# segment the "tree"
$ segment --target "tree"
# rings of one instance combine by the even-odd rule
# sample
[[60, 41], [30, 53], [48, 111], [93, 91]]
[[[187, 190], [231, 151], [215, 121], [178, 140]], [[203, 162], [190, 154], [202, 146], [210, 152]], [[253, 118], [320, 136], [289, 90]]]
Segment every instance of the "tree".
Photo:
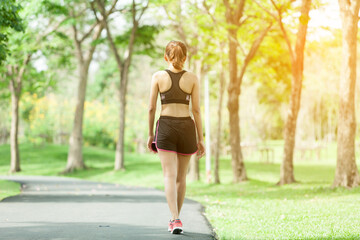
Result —
[[244, 14], [245, 0], [236, 0], [233, 2], [229, 2], [229, 0], [223, 0], [226, 10], [225, 15], [228, 25], [227, 29], [228, 33], [229, 59], [229, 67], [230, 79], [228, 87], [228, 103], [227, 105], [229, 113], [230, 137], [231, 152], [232, 158], [233, 182], [239, 182], [247, 180], [246, 172], [240, 144], [241, 140], [240, 136], [239, 115], [239, 100], [241, 84], [246, 70], [251, 60], [252, 60], [262, 41], [270, 29], [272, 24], [265, 28], [252, 43], [249, 51], [245, 55], [244, 61], [241, 66], [240, 72], [238, 75], [238, 64], [237, 49], [239, 44], [238, 41], [238, 31], [243, 24], [247, 21], [248, 17], [243, 18]]
[[[132, 1], [130, 13], [131, 13], [131, 18], [132, 26], [131, 30], [125, 33], [125, 35], [118, 37], [122, 40], [122, 44], [127, 43], [126, 50], [123, 57], [121, 54], [120, 48], [116, 44], [116, 39], [114, 39], [108, 23], [108, 19], [106, 15], [105, 8], [105, 2], [101, 0], [96, 0], [97, 5], [103, 18], [103, 23], [106, 29], [108, 42], [113, 53], [120, 73], [120, 87], [119, 92], [120, 108], [119, 115], [120, 119], [119, 128], [119, 136], [118, 141], [116, 145], [115, 164], [115, 170], [124, 170], [124, 142], [125, 126], [126, 104], [126, 98], [128, 82], [128, 76], [132, 58], [137, 39], [143, 34], [150, 31], [150, 36], [147, 35], [147, 39], [144, 41], [152, 42], [148, 40], [150, 40], [155, 31], [149, 26], [144, 25], [142, 26], [140, 25], [140, 21], [144, 13], [148, 7], [149, 1], [147, 1], [146, 5], [138, 4], [135, 3], [135, 0]], [[96, 10], [93, 8], [96, 17]], [[140, 9], [137, 8], [140, 5]]]
[[342, 21], [342, 44], [343, 48], [342, 59], [342, 67], [339, 92], [340, 97], [338, 130], [337, 141], [337, 164], [333, 186], [355, 187], [360, 185], [360, 178], [355, 159], [355, 144], [356, 122], [354, 102], [355, 98], [356, 74], [357, 33], [358, 27], [360, 0], [339, 0], [340, 14]]
[[282, 33], [288, 48], [289, 56], [290, 54], [292, 77], [290, 104], [287, 114], [284, 132], [284, 139], [285, 139], [283, 159], [280, 170], [280, 178], [279, 185], [287, 184], [295, 182], [293, 170], [293, 155], [295, 143], [296, 123], [298, 114], [300, 107], [301, 94], [303, 74], [304, 52], [308, 22], [309, 20], [309, 13], [311, 4], [311, 0], [302, 0], [301, 5], [298, 29], [296, 39], [295, 49], [293, 49], [291, 41], [283, 22], [283, 13], [287, 11], [293, 1], [289, 1], [281, 5], [277, 5], [273, 0], [270, 1], [276, 10], [276, 14], [271, 13], [267, 9], [256, 2], [261, 7], [278, 22]]
[[6, 58], [7, 53], [8, 55], [8, 49], [7, 45], [8, 37], [9, 33], [7, 32], [8, 28], [12, 29], [19, 32], [24, 31], [24, 26], [23, 28], [22, 20], [19, 15], [19, 10], [20, 12], [21, 7], [18, 3], [17, 5], [15, 0], [8, 0], [6, 1], [0, 1], [0, 66]]
[[[67, 6], [63, 5], [56, 5], [65, 10], [62, 14], [65, 15], [69, 15], [71, 19], [68, 21], [71, 26], [71, 33], [67, 27], [63, 33], [65, 35], [71, 34], [71, 37], [75, 46], [75, 54], [78, 64], [79, 82], [76, 101], [76, 106], [72, 132], [71, 132], [69, 144], [69, 149], [66, 168], [62, 173], [70, 172], [76, 169], [80, 169], [87, 168], [83, 161], [82, 150], [82, 130], [86, 90], [89, 68], [91, 62], [97, 45], [101, 36], [101, 33], [104, 28], [104, 21], [98, 21], [93, 17], [89, 20], [89, 16], [92, 16], [91, 9], [91, 4], [87, 1], [66, 1]], [[114, 12], [115, 6], [117, 1], [116, 0], [105, 14], [106, 18]]]
[[294, 51], [282, 21], [282, 8], [277, 6], [272, 0], [272, 2], [277, 11], [278, 15], [277, 19], [288, 47], [289, 53], [291, 57], [292, 75], [291, 95], [290, 102], [290, 108], [287, 114], [287, 119], [286, 119], [284, 136], [285, 140], [283, 161], [281, 165], [280, 174], [280, 178], [279, 185], [295, 182], [293, 171], [293, 154], [295, 143], [296, 123], [298, 114], [300, 107], [301, 94], [303, 74], [304, 52], [309, 14], [311, 4], [311, 0], [302, 0], [301, 9], [301, 14], [299, 18], [299, 23], [295, 47]]
[[[18, 143], [19, 110], [19, 104], [24, 86], [25, 72], [29, 69], [31, 61], [36, 53], [43, 47], [44, 40], [55, 31], [63, 21], [53, 26], [52, 25], [44, 26], [40, 24], [37, 28], [31, 28], [27, 27], [25, 32], [12, 32], [9, 38], [10, 45], [9, 47], [11, 54], [7, 59], [5, 63], [5, 68], [3, 69], [4, 75], [1, 80], [9, 87], [11, 95], [11, 124], [10, 139], [11, 157], [10, 172], [17, 172], [21, 170], [20, 165], [20, 157]], [[25, 6], [22, 12], [25, 21], [29, 21], [32, 16], [43, 14], [48, 10], [43, 11], [42, 6], [37, 4], [36, 1], [26, 1], [28, 2], [23, 2]], [[42, 31], [42, 35], [38, 33]]]
[[[226, 82], [225, 84], [225, 65], [224, 63], [225, 59], [221, 58], [220, 63], [221, 68], [219, 76], [220, 81], [219, 96], [217, 114], [218, 121], [217, 125], [216, 138], [215, 159], [214, 170], [214, 181], [216, 184], [220, 184], [219, 167], [219, 159], [221, 144], [221, 135], [222, 117], [223, 99]], [[220, 49], [223, 50], [224, 48], [224, 44], [220, 44]]]

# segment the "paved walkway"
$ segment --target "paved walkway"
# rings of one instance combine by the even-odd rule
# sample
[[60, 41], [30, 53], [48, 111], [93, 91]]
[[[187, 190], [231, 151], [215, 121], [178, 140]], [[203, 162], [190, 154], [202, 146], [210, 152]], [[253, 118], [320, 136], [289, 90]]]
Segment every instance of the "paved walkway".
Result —
[[152, 189], [122, 186], [113, 184], [92, 182], [71, 178], [35, 176], [0, 176], [0, 179], [13, 180], [22, 184], [22, 194], [7, 198], [0, 202], [0, 240], [21, 240], [25, 239], [38, 240], [75, 240], [82, 239], [87, 240], [124, 239], [128, 240], [155, 239], [194, 239], [199, 240], [214, 239], [211, 229], [206, 219], [201, 213], [203, 209], [199, 203], [186, 199], [180, 216], [183, 222], [184, 234], [178, 235], [173, 235], [166, 231], [169, 218], [168, 206], [163, 192]]

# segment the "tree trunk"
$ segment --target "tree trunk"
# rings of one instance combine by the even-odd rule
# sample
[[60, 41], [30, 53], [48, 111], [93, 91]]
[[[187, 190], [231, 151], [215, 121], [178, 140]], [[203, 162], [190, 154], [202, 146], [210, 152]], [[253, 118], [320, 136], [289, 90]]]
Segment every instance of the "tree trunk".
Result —
[[9, 86], [11, 94], [12, 112], [12, 118], [10, 136], [11, 159], [10, 168], [9, 172], [12, 173], [21, 171], [20, 166], [20, 158], [18, 142], [19, 115], [19, 104], [21, 95], [22, 87], [22, 81], [26, 68], [29, 63], [31, 59], [32, 54], [28, 53], [25, 58], [20, 69], [18, 65], [12, 66], [14, 65], [8, 65], [6, 74], [10, 79], [10, 84]]
[[279, 185], [286, 184], [295, 182], [293, 171], [293, 154], [295, 143], [296, 121], [299, 108], [299, 101], [297, 101], [297, 96], [299, 96], [299, 88], [293, 84], [292, 86], [291, 93], [290, 108], [287, 115], [287, 120], [285, 126], [285, 132], [284, 136], [285, 140], [284, 149], [284, 156], [280, 171], [280, 180]]
[[194, 181], [198, 181], [200, 180], [199, 167], [199, 160], [196, 154], [193, 154], [191, 157], [189, 167], [188, 178], [189, 176], [189, 181], [194, 182]]
[[96, 45], [94, 41], [98, 40], [104, 27], [102, 22], [97, 22], [97, 28], [93, 34], [91, 38], [92, 42], [88, 50], [85, 55], [83, 48], [83, 42], [86, 37], [89, 37], [92, 31], [92, 29], [81, 38], [79, 38], [78, 34], [78, 30], [75, 24], [72, 26], [73, 30], [73, 40], [75, 44], [76, 48], [76, 55], [78, 62], [79, 78], [79, 82], [76, 102], [76, 106], [74, 119], [73, 126], [69, 141], [69, 148], [67, 161], [67, 165], [65, 169], [62, 173], [66, 173], [71, 172], [76, 169], [85, 169], [86, 166], [83, 160], [82, 151], [82, 145], [83, 139], [82, 130], [83, 124], [84, 106], [89, 67], [93, 57], [95, 51]]
[[343, 46], [342, 63], [342, 70], [340, 82], [340, 90], [339, 95], [340, 97], [339, 112], [338, 135], [337, 140], [337, 163], [334, 182], [332, 186], [336, 187], [340, 186], [347, 187], [355, 187], [360, 185], [360, 178], [356, 163], [355, 154], [355, 144], [356, 120], [354, 102], [355, 96], [356, 74], [357, 33], [358, 29], [358, 17], [360, 2], [359, 0], [339, 0], [340, 12], [342, 23], [343, 35], [342, 42]]
[[217, 129], [216, 138], [215, 157], [214, 170], [214, 181], [216, 184], [220, 184], [219, 169], [219, 159], [221, 144], [221, 135], [222, 117], [222, 113], [223, 97], [225, 85], [225, 74], [223, 66], [223, 64], [221, 61], [222, 66], [220, 72], [220, 80], [219, 97], [217, 113], [218, 119]]
[[287, 184], [295, 182], [293, 171], [293, 155], [295, 143], [296, 126], [297, 118], [300, 107], [301, 94], [303, 73], [304, 51], [306, 39], [307, 27], [309, 19], [309, 13], [311, 4], [311, 0], [303, 0], [301, 8], [301, 15], [299, 19], [299, 26], [298, 30], [296, 43], [294, 52], [292, 52], [290, 45], [289, 47], [290, 55], [292, 56], [291, 60], [292, 66], [292, 84], [291, 89], [290, 108], [287, 113], [287, 118], [285, 126], [284, 135], [284, 155], [280, 170], [280, 178], [279, 185]]
[[11, 96], [12, 114], [11, 129], [10, 136], [11, 156], [11, 160], [10, 173], [18, 172], [21, 171], [20, 166], [20, 159], [18, 143], [18, 136], [19, 114], [19, 94], [16, 88], [13, 84], [13, 81], [10, 82], [11, 86]]
[[239, 112], [239, 104], [240, 86], [237, 82], [237, 45], [235, 41], [237, 38], [237, 29], [228, 29], [229, 39], [229, 62], [230, 80], [228, 90], [228, 103], [227, 105], [229, 113], [230, 135], [230, 139], [232, 160], [233, 178], [233, 182], [237, 183], [242, 181], [247, 180], [246, 172], [243, 160], [243, 157], [240, 144], [241, 140], [240, 141]]
[[83, 138], [82, 133], [84, 106], [86, 92], [86, 88], [88, 75], [88, 67], [83, 63], [79, 62], [80, 66], [79, 67], [79, 72], [80, 76], [77, 95], [76, 104], [75, 116], [74, 118], [73, 127], [69, 141], [70, 143], [68, 155], [66, 168], [63, 172], [70, 172], [76, 169], [82, 169], [86, 168], [83, 160], [82, 153], [82, 140]]
[[[198, 181], [200, 180], [199, 163], [199, 159], [195, 154], [191, 156], [189, 167], [189, 171], [188, 173], [190, 182], [191, 181]], [[201, 60], [197, 59], [199, 60], [195, 60], [193, 65], [191, 66], [194, 66], [193, 70], [199, 78], [200, 80], [199, 85], [200, 83], [199, 89], [201, 89], [201, 80], [203, 75], [202, 68], [202, 64]], [[190, 102], [190, 107], [192, 107], [191, 103]], [[199, 93], [202, 94], [202, 92]]]
[[132, 32], [131, 33], [128, 47], [127, 52], [127, 56], [125, 56], [125, 60], [124, 64], [121, 68], [120, 91], [120, 115], [119, 132], [119, 136], [116, 148], [115, 163], [115, 170], [125, 170], [124, 163], [124, 138], [125, 130], [126, 100], [128, 80], [128, 75], [132, 57], [135, 40], [136, 36], [136, 32], [138, 28], [138, 21], [136, 21], [134, 16]]
[[[115, 170], [125, 170], [124, 163], [124, 144], [125, 124], [126, 104], [126, 86], [125, 79], [121, 79], [120, 82], [121, 82], [121, 86], [119, 92], [120, 92], [119, 96], [120, 98], [119, 121], [119, 134], [118, 141], [116, 146], [115, 163]], [[122, 72], [121, 77], [122, 78], [126, 78], [128, 77], [124, 75]]]
[[206, 181], [207, 183], [211, 183], [211, 136], [210, 127], [211, 129], [210, 122], [210, 117], [211, 119], [210, 112], [209, 89], [209, 78], [207, 73], [205, 74], [204, 83], [204, 101], [205, 113], [204, 117], [205, 123], [205, 149], [206, 154], [205, 158], [206, 176]]

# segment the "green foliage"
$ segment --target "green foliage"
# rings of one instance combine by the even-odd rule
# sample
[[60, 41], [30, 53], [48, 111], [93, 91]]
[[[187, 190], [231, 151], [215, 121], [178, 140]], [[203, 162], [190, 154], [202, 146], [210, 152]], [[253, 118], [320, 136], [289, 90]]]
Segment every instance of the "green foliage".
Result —
[[23, 27], [21, 23], [21, 20], [18, 14], [18, 13], [21, 8], [21, 6], [16, 4], [15, 0], [8, 0], [6, 1], [1, 1], [0, 4], [0, 27], [8, 27], [12, 28], [17, 31], [23, 31]]
[[[134, 54], [139, 55], [146, 55], [154, 57], [159, 57], [160, 47], [155, 44], [156, 37], [162, 29], [162, 27], [154, 25], [141, 25], [137, 28], [136, 35], [134, 46]], [[132, 30], [132, 28], [129, 28], [123, 33], [115, 36], [114, 41], [117, 46], [124, 51], [128, 46]]]
[[[108, 57], [108, 58], [101, 62], [100, 63], [99, 69], [95, 74], [94, 80], [89, 83], [87, 90], [87, 98], [93, 100], [91, 99], [96, 99], [103, 102], [107, 97], [116, 95], [119, 83], [119, 77], [118, 67], [116, 63], [112, 57]], [[110, 51], [108, 54], [109, 55], [113, 54]]]
[[[68, 143], [73, 119], [73, 106], [75, 103], [75, 99], [67, 99], [59, 94], [48, 94], [38, 95], [37, 91], [31, 94], [28, 92], [23, 95], [23, 100], [20, 104], [20, 115], [25, 127], [23, 142], [32, 143], [37, 145], [47, 143], [60, 143], [64, 144]], [[116, 130], [118, 127], [118, 108], [117, 101], [113, 98], [107, 99], [105, 95], [102, 103], [96, 98], [85, 102], [85, 107], [83, 129], [83, 142], [85, 146], [97, 146], [115, 150], [118, 135]], [[145, 138], [144, 129], [144, 120], [136, 119], [131, 121], [137, 126], [129, 128], [125, 136], [125, 150], [132, 152], [137, 150], [137, 139], [141, 138]], [[134, 111], [128, 115], [128, 121], [135, 118], [139, 111]]]
[[65, 15], [69, 15], [69, 8], [56, 2], [54, 2], [47, 0], [42, 0], [42, 2], [41, 4], [43, 9], [41, 10], [44, 12], [50, 13], [52, 15], [56, 15], [54, 16], [61, 15], [59, 16]]
[[268, 32], [268, 37], [264, 39], [262, 45], [258, 51], [257, 57], [253, 60], [256, 62], [249, 67], [249, 73], [254, 82], [260, 83], [258, 90], [258, 98], [260, 102], [278, 106], [282, 103], [287, 103], [289, 100], [291, 88], [291, 68], [290, 57], [284, 41], [282, 41], [280, 33], [277, 31]]
[[163, 30], [163, 27], [158, 26], [154, 25], [142, 25], [138, 27], [136, 34], [135, 45], [134, 44], [135, 48], [134, 54], [139, 55], [147, 55], [151, 57], [159, 57], [159, 52], [161, 52], [160, 47], [155, 44], [156, 37], [157, 37], [159, 33]]
[[22, 20], [19, 15], [19, 10], [20, 12], [21, 7], [18, 3], [17, 5], [15, 0], [8, 0], [4, 1], [0, 1], [0, 65], [2, 65], [9, 51], [7, 46], [8, 36], [9, 35], [8, 28], [14, 29], [16, 31], [21, 32], [19, 31], [24, 31], [24, 27], [22, 21]]
[[[52, 4], [48, 1], [37, 1], [30, 0], [22, 2], [24, 8], [19, 13], [27, 26], [25, 31], [21, 32], [12, 31], [9, 37], [9, 51], [12, 53], [8, 57], [5, 63], [6, 67], [0, 68], [3, 78], [0, 82], [0, 86], [5, 88], [0, 89], [0, 99], [8, 99], [10, 94], [7, 90], [10, 78], [17, 78], [18, 71], [6, 77], [6, 72], [8, 68], [17, 69], [25, 68], [25, 73], [22, 80], [22, 93], [26, 92], [30, 94], [36, 93], [40, 96], [50, 89], [55, 89], [58, 78], [56, 71], [65, 66], [70, 69], [74, 68], [70, 60], [73, 56], [70, 49], [72, 47], [68, 37], [61, 32], [55, 30], [55, 26], [59, 19], [54, 20], [54, 14], [61, 13], [55, 9], [60, 6], [49, 6]], [[47, 70], [39, 70], [34, 66], [32, 61], [36, 61], [38, 59], [42, 59], [46, 66]], [[29, 64], [24, 65], [24, 60], [31, 55]], [[42, 18], [41, 22], [36, 18]], [[55, 13], [49, 12], [50, 11], [55, 11]]]

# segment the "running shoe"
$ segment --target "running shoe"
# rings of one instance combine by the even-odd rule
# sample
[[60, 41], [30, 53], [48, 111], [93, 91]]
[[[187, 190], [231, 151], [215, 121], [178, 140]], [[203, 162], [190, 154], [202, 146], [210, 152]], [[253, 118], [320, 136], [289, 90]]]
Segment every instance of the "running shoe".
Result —
[[172, 232], [174, 221], [169, 220], [168, 227], [168, 231], [171, 232]]
[[173, 223], [173, 227], [171, 233], [174, 234], [179, 234], [183, 232], [182, 225], [182, 223], [180, 219], [176, 219]]

